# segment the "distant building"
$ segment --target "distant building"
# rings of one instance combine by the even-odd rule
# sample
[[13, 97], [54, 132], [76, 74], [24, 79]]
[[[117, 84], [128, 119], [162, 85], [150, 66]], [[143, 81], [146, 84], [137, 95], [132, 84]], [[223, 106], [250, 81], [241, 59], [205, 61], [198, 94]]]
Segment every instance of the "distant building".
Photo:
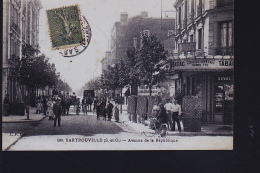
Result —
[[40, 0], [4, 0], [3, 3], [3, 55], [2, 60], [3, 64], [2, 73], [2, 99], [7, 94], [9, 94], [10, 103], [18, 103], [23, 102], [24, 90], [24, 86], [19, 85], [19, 83], [10, 76], [12, 69], [15, 65], [13, 59], [22, 57], [22, 44], [26, 43], [32, 45], [35, 49], [38, 45], [39, 41], [39, 12], [42, 7]]
[[[148, 12], [141, 12], [141, 14], [133, 17], [129, 18], [127, 13], [120, 13], [120, 21], [116, 22], [115, 23], [111, 31], [111, 55], [109, 61], [109, 65], [119, 61], [121, 59], [126, 57], [126, 50], [130, 47], [134, 47], [137, 49], [139, 49], [141, 45], [141, 40], [142, 34], [148, 34], [146, 35], [155, 34], [158, 41], [165, 40], [170, 36], [175, 33], [175, 19], [171, 18], [152, 18], [148, 17]], [[174, 40], [173, 42], [170, 46], [174, 45]], [[173, 47], [172, 51], [175, 48]]]
[[176, 0], [174, 6], [176, 9], [176, 30], [175, 34], [176, 48], [174, 52], [173, 69], [175, 73], [172, 77], [172, 82], [171, 86], [175, 89], [173, 96], [180, 92], [187, 96], [192, 96], [201, 98], [202, 102], [201, 106], [204, 113], [202, 118], [204, 122], [211, 123], [232, 124], [233, 112], [233, 94], [234, 82], [233, 78], [234, 60], [233, 51], [234, 39], [234, 29], [233, 25], [234, 9], [234, 0]]
[[107, 69], [109, 65], [110, 67], [113, 63], [114, 62], [111, 58], [111, 52], [110, 51], [106, 51], [105, 53], [105, 57], [101, 60], [102, 67], [102, 71], [108, 70]]

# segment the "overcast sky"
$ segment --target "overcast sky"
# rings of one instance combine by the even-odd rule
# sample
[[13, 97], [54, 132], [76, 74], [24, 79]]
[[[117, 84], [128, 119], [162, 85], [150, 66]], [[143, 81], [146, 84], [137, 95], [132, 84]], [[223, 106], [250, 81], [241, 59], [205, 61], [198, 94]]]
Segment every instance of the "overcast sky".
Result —
[[[105, 53], [108, 49], [108, 40], [110, 40], [111, 30], [114, 23], [120, 20], [120, 12], [128, 12], [129, 18], [138, 15], [143, 11], [147, 11], [149, 17], [156, 17], [160, 18], [161, 14], [161, 0], [61, 0], [41, 0], [43, 7], [40, 12], [40, 38], [39, 36], [40, 51], [50, 58], [50, 62], [55, 64], [57, 71], [61, 73], [61, 78], [67, 82], [71, 87], [75, 91], [79, 89], [88, 81], [101, 74], [101, 61], [104, 57]], [[92, 35], [91, 41], [87, 49], [81, 54], [70, 58], [66, 58], [58, 54], [58, 51], [51, 51], [51, 44], [47, 26], [46, 9], [58, 8], [64, 6], [74, 5], [79, 4], [82, 16], [84, 14], [91, 27]], [[174, 9], [173, 5], [176, 0], [162, 0], [162, 7], [163, 11], [173, 11]], [[175, 12], [167, 12], [167, 17], [175, 17]], [[165, 18], [165, 13], [163, 13], [163, 17]]]

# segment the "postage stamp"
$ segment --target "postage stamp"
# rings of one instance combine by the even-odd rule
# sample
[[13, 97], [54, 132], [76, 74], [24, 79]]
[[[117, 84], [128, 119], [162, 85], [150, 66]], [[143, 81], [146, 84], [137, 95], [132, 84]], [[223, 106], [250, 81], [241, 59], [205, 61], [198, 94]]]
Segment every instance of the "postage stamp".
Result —
[[81, 16], [80, 11], [79, 5], [73, 5], [71, 6], [63, 7], [52, 9], [46, 11], [48, 20], [49, 33], [52, 46], [52, 50], [60, 50], [59, 54], [65, 57], [69, 57], [77, 55], [83, 52], [87, 47], [90, 41], [91, 37], [91, 29], [89, 24], [85, 17]]

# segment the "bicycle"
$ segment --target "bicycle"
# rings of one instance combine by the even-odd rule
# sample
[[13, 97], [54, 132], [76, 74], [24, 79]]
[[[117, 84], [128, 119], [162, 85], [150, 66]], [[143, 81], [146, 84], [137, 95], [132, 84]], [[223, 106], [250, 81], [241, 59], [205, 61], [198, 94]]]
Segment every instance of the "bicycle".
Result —
[[153, 131], [154, 129], [154, 133], [153, 133], [149, 135], [148, 134], [147, 132], [143, 131], [143, 134], [148, 137], [155, 137], [156, 135], [160, 135], [161, 137], [165, 137], [167, 134], [167, 123], [162, 123], [160, 119], [155, 118], [151, 118], [150, 123], [150, 127]]

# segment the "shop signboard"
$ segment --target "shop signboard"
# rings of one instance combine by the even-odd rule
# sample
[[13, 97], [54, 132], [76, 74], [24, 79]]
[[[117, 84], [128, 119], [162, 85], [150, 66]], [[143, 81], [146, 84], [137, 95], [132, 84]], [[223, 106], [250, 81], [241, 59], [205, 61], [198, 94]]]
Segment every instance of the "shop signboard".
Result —
[[178, 60], [174, 60], [173, 65], [175, 70], [181, 70], [200, 71], [207, 71], [224, 70], [233, 69], [234, 67], [234, 60], [232, 59], [224, 59], [226, 60], [220, 59], [182, 59], [184, 60], [180, 59]]

